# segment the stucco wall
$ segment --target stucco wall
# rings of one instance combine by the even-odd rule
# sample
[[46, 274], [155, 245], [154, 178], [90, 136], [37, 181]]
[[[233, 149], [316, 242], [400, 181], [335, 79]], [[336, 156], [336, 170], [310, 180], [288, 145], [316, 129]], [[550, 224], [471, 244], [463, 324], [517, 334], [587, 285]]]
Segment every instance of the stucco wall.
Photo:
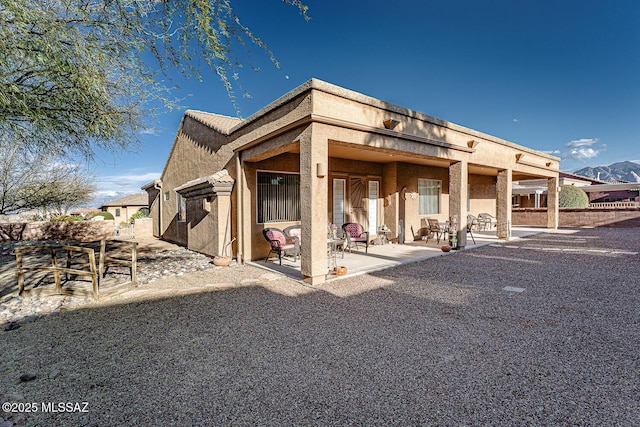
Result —
[[[188, 221], [177, 221], [177, 195], [173, 189], [189, 181], [212, 174], [224, 168], [229, 169], [233, 153], [229, 146], [221, 146], [228, 142], [228, 138], [223, 135], [213, 131], [190, 117], [185, 117], [183, 125], [178, 135], [162, 176], [162, 194], [158, 195], [162, 211], [162, 221], [161, 234], [163, 238], [180, 244], [187, 245], [188, 235]], [[155, 219], [159, 216], [157, 207], [153, 206], [152, 214]], [[185, 131], [189, 131], [189, 136], [185, 136]]]
[[253, 163], [249, 162], [245, 163], [245, 174], [247, 181], [247, 186], [246, 190], [250, 198], [251, 202], [250, 206], [245, 206], [245, 209], [250, 209], [249, 214], [251, 218], [251, 239], [250, 252], [243, 255], [248, 259], [253, 260], [266, 257], [269, 251], [269, 246], [262, 234], [263, 229], [271, 227], [276, 227], [282, 230], [291, 225], [301, 224], [299, 221], [293, 222], [278, 222], [262, 224], [258, 223], [256, 215], [257, 179], [257, 171], [293, 172], [299, 173], [299, 160], [297, 155], [287, 153], [272, 158], [267, 161], [257, 162]]
[[[192, 197], [187, 200], [187, 218], [186, 222], [188, 235], [188, 243], [187, 247], [191, 250], [211, 256], [223, 255], [223, 251], [226, 244], [233, 238], [225, 232], [231, 229], [232, 223], [230, 199], [229, 193], [206, 197]], [[227, 252], [227, 255], [232, 255], [232, 253]]]
[[[0, 224], [0, 241], [21, 240], [65, 240], [92, 241], [104, 239], [110, 239], [114, 237], [114, 231], [115, 221], [109, 220], [102, 221], [47, 222], [11, 223], [6, 223]], [[153, 237], [153, 220], [150, 218], [141, 218], [135, 220], [135, 238], [146, 238]]]
[[139, 218], [134, 221], [135, 239], [142, 238], [149, 238], [153, 237], [153, 222], [152, 218]]
[[0, 224], [0, 241], [27, 240], [66, 240], [89, 241], [112, 238], [114, 231], [114, 221], [108, 220], [102, 221], [85, 221], [63, 222], [40, 222], [18, 223], [6, 223]]
[[[439, 168], [423, 166], [411, 164], [400, 164], [398, 174], [398, 186], [402, 187], [406, 187], [404, 200], [401, 198], [399, 203], [404, 204], [404, 221], [406, 232], [406, 240], [412, 240], [411, 229], [416, 232], [426, 224], [426, 217], [439, 219], [437, 220], [446, 221], [449, 203], [449, 172], [447, 168]], [[423, 215], [419, 215], [418, 210], [419, 203], [418, 190], [418, 179], [429, 179], [441, 181], [441, 197], [440, 214]]]
[[[636, 227], [640, 226], [640, 209], [636, 208], [628, 208], [626, 209], [560, 209], [559, 214], [559, 227]], [[519, 225], [526, 226], [547, 226], [547, 209], [514, 209], [512, 213], [512, 223], [515, 227]]]
[[470, 208], [469, 213], [476, 216], [480, 213], [489, 213], [495, 217], [496, 211], [496, 177], [479, 175], [469, 175], [470, 197]]
[[[212, 174], [222, 169], [227, 169], [231, 177], [237, 180], [237, 175], [233, 149], [261, 138], [310, 113], [310, 94], [303, 94], [292, 99], [286, 104], [277, 109], [263, 113], [259, 112], [247, 119], [246, 125], [234, 132], [233, 137], [226, 136], [206, 126], [189, 116], [185, 116], [162, 175], [162, 193], [159, 197], [162, 214], [158, 214], [158, 207], [152, 210], [151, 215], [157, 222], [162, 215], [162, 224], [160, 228], [160, 234], [163, 238], [180, 244], [187, 245], [190, 224], [186, 221], [177, 221], [177, 204], [175, 188], [189, 181]], [[284, 141], [288, 143], [296, 140], [295, 131], [286, 137], [282, 136], [273, 139], [274, 146], [280, 144]], [[235, 185], [231, 200], [234, 205], [236, 198], [236, 190]], [[236, 211], [232, 209], [233, 214], [232, 226], [235, 226]], [[299, 165], [297, 156], [294, 164]], [[167, 192], [169, 200], [164, 199]], [[273, 162], [269, 159], [268, 166]]]

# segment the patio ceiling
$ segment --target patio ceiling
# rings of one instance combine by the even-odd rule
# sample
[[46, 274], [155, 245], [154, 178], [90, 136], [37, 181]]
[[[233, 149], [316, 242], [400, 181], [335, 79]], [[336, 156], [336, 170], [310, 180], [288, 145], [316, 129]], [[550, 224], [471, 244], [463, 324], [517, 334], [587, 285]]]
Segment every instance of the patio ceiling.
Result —
[[361, 146], [348, 145], [343, 143], [333, 142], [329, 142], [329, 157], [378, 163], [386, 163], [401, 162], [438, 167], [448, 168], [452, 161], [445, 159], [432, 158], [424, 156], [414, 155], [393, 150], [374, 148], [368, 147], [365, 149]]

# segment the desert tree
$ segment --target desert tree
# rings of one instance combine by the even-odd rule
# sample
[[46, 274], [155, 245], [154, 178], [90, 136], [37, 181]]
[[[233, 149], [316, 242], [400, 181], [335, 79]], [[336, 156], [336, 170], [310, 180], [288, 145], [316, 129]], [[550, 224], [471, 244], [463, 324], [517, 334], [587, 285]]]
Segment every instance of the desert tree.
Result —
[[[62, 155], [79, 154], [91, 157], [96, 147], [111, 150], [135, 147], [140, 132], [151, 124], [144, 120], [154, 115], [152, 105], [172, 106], [173, 102], [168, 86], [160, 82], [168, 76], [167, 69], [177, 69], [187, 77], [201, 79], [204, 72], [217, 74], [233, 101], [237, 88], [241, 89], [238, 71], [242, 64], [237, 55], [237, 49], [246, 51], [249, 44], [257, 45], [277, 67], [278, 62], [265, 43], [246, 26], [234, 12], [230, 0], [0, 0], [0, 131], [11, 138], [0, 140], [0, 144], [8, 144], [13, 140], [24, 140], [32, 148], [41, 148]], [[299, 0], [281, 0], [297, 9], [306, 20], [308, 8]]]

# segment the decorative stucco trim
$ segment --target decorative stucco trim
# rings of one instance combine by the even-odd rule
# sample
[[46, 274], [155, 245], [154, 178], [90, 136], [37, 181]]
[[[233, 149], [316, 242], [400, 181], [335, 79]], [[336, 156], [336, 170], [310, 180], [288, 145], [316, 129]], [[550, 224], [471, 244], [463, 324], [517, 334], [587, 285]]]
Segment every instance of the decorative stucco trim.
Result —
[[223, 193], [229, 193], [232, 191], [235, 180], [229, 175], [227, 170], [224, 169], [212, 175], [199, 178], [189, 181], [175, 188], [174, 190], [186, 198], [193, 197], [205, 196]]
[[239, 129], [260, 118], [269, 112], [278, 108], [304, 93], [313, 90], [317, 90], [355, 102], [426, 122], [462, 133], [469, 136], [486, 140], [505, 146], [516, 149], [559, 162], [559, 158], [542, 152], [531, 149], [497, 137], [440, 119], [402, 107], [353, 91], [314, 78], [309, 80], [278, 99], [228, 130], [230, 135]]
[[463, 152], [472, 153], [476, 151], [475, 149], [419, 136], [401, 133], [383, 128], [375, 127], [315, 114], [310, 114], [276, 130], [235, 149], [234, 152], [242, 151], [283, 134], [295, 128], [305, 126], [314, 122], [368, 133], [377, 134], [389, 137], [417, 142]]
[[536, 164], [536, 163], [523, 160], [523, 157], [516, 158], [516, 163], [520, 165], [528, 166], [536, 168], [550, 171], [554, 172], [558, 172], [558, 168], [551, 167], [549, 166]]
[[407, 134], [384, 128], [375, 127], [371, 126], [320, 115], [312, 114], [311, 117], [311, 121], [324, 124], [370, 133], [427, 144], [464, 152], [471, 153], [475, 152], [475, 149], [428, 138], [415, 135]]

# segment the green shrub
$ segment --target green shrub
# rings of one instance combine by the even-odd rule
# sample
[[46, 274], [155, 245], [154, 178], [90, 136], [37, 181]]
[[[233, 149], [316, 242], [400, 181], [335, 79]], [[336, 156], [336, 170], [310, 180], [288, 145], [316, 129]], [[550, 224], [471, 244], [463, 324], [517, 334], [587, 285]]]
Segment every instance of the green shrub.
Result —
[[82, 220], [76, 216], [64, 215], [60, 215], [62, 216], [52, 217], [49, 222], [70, 222]]
[[130, 216], [129, 221], [130, 223], [134, 223], [136, 219], [145, 218], [149, 217], [148, 216], [147, 212], [143, 211], [144, 208], [142, 209]]
[[585, 191], [578, 187], [571, 185], [562, 185], [561, 190], [559, 194], [559, 208], [586, 208], [589, 204], [589, 200], [588, 196]]
[[105, 219], [103, 220], [114, 220], [114, 218], [112, 214], [108, 212], [95, 212], [97, 213], [92, 213], [88, 215], [87, 215], [86, 219], [89, 220], [97, 216], [101, 216]]

